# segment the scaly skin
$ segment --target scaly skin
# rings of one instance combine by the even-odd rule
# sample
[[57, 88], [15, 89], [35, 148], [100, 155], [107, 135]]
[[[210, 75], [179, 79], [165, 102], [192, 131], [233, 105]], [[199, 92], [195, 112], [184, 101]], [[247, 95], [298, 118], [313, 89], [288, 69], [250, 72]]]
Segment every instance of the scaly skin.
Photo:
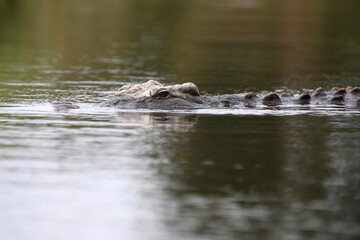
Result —
[[103, 106], [125, 108], [163, 109], [190, 109], [213, 108], [225, 108], [243, 104], [248, 107], [253, 107], [260, 104], [271, 106], [275, 106], [288, 103], [309, 104], [328, 104], [343, 105], [347, 102], [353, 102], [356, 106], [360, 100], [360, 87], [335, 88], [327, 92], [320, 87], [313, 91], [304, 93], [299, 96], [294, 96], [293, 92], [283, 92], [280, 96], [276, 93], [270, 93], [264, 96], [258, 96], [255, 92], [250, 92], [243, 95], [239, 94], [220, 95], [216, 96], [212, 95], [205, 95], [201, 96], [197, 87], [194, 83], [187, 83], [168, 86], [164, 86], [155, 80], [150, 80], [142, 84], [125, 85], [119, 89], [113, 98], [101, 105]]
[[[360, 87], [334, 88], [330, 91], [326, 91], [320, 87], [313, 91], [305, 92], [300, 95], [287, 91], [279, 95], [278, 93], [258, 94], [251, 92], [244, 94], [206, 95], [201, 96], [197, 87], [194, 83], [189, 82], [187, 83], [165, 86], [153, 79], [141, 84], [130, 84], [122, 86], [115, 95], [115, 96], [104, 103], [100, 106], [107, 107], [114, 107], [126, 109], [161, 109], [165, 110], [188, 109], [204, 109], [235, 108], [240, 106], [253, 107], [257, 105], [275, 106], [290, 103], [295, 104], [340, 105], [349, 104], [355, 106], [360, 107]], [[74, 105], [67, 103], [61, 104], [57, 103], [56, 107], [75, 108]]]

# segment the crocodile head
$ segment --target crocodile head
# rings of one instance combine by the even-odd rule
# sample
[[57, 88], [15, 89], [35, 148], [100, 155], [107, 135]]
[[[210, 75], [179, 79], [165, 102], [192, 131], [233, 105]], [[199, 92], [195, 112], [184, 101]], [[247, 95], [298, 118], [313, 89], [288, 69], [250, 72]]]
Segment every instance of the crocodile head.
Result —
[[133, 108], [156, 109], [172, 110], [173, 109], [193, 109], [200, 108], [202, 103], [198, 88], [194, 83], [186, 83], [169, 86], [164, 86], [158, 82], [153, 80], [150, 80], [142, 84], [131, 84], [122, 86], [115, 95], [115, 97], [106, 102], [103, 106], [115, 106], [121, 108]]

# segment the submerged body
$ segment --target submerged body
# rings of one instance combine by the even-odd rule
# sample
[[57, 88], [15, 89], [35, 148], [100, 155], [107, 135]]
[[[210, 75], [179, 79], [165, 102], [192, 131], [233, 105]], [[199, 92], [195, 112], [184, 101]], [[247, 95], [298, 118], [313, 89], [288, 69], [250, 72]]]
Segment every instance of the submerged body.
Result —
[[188, 83], [165, 86], [155, 80], [150, 80], [142, 84], [133, 84], [125, 85], [118, 90], [114, 97], [102, 104], [105, 107], [115, 107], [127, 109], [161, 109], [165, 110], [186, 109], [219, 108], [224, 108], [235, 107], [239, 105], [244, 105], [248, 107], [253, 107], [257, 105], [275, 106], [283, 104], [308, 104], [312, 103], [325, 105], [329, 104], [342, 105], [348, 104], [360, 107], [360, 88], [356, 87], [340, 88], [335, 88], [327, 92], [321, 88], [308, 92], [299, 95], [295, 95], [291, 92], [285, 92], [281, 94], [276, 93], [258, 94], [252, 92], [244, 94], [214, 95], [200, 95], [198, 88], [194, 83]]

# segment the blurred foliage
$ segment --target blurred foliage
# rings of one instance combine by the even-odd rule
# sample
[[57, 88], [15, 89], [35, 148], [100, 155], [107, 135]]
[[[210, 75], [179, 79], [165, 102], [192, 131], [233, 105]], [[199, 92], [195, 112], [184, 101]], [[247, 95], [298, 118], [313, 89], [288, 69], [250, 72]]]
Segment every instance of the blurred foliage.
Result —
[[142, 81], [153, 77], [166, 83], [192, 81], [198, 84], [200, 88], [208, 92], [233, 92], [249, 90], [270, 90], [285, 86], [291, 88], [313, 88], [321, 85], [325, 87], [353, 85], [358, 84], [360, 77], [358, 66], [360, 59], [360, 28], [359, 1], [347, 0], [342, 2], [319, 0], [315, 1], [257, 0], [195, 1], [137, 0], [74, 0], [56, 1], [36, 0], [32, 1], [18, 0], [2, 0], [0, 4], [0, 68], [5, 68], [10, 64], [9, 59], [15, 58], [16, 67], [32, 64], [46, 64], [38, 61], [40, 57], [53, 59], [55, 63], [51, 63], [54, 69], [67, 69], [74, 66], [89, 66], [95, 69], [117, 68], [120, 72], [115, 76], [110, 71], [100, 78], [104, 80]]

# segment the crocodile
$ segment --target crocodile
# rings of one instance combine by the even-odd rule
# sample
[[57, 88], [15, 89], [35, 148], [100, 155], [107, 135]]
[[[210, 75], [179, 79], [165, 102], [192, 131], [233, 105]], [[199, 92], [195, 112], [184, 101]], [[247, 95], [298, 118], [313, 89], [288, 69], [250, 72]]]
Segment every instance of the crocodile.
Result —
[[115, 107], [127, 109], [137, 108], [146, 109], [161, 109], [165, 110], [184, 109], [224, 108], [236, 107], [242, 105], [249, 107], [253, 107], [262, 104], [266, 106], [276, 106], [289, 103], [305, 105], [310, 104], [353, 105], [360, 108], [360, 87], [354, 87], [340, 88], [334, 87], [329, 92], [320, 87], [312, 91], [307, 91], [300, 94], [295, 94], [292, 92], [282, 92], [260, 93], [250, 92], [242, 94], [211, 95], [207, 94], [201, 95], [197, 86], [193, 83], [189, 82], [180, 84], [165, 86], [153, 79], [141, 84], [130, 84], [122, 86], [112, 98], [100, 105], [104, 107]]
[[[157, 81], [153, 80], [148, 80], [147, 82], [139, 84], [130, 84], [124, 85], [118, 90], [114, 96], [100, 105], [103, 107], [114, 107], [122, 109], [148, 109], [171, 110], [182, 109], [180, 110], [195, 109], [207, 109], [236, 108], [241, 106], [250, 107], [254, 107], [260, 105], [271, 107], [289, 104], [296, 104], [305, 105], [309, 104], [324, 105], [351, 105], [360, 108], [360, 87], [333, 88], [329, 91], [325, 91], [322, 87], [296, 94], [290, 91], [258, 93], [250, 92], [239, 94], [231, 94], [215, 95], [205, 94], [201, 95], [198, 88], [195, 84], [190, 82], [179, 84], [165, 86]], [[68, 102], [55, 102], [53, 104], [56, 109], [75, 109], [80, 107]]]

